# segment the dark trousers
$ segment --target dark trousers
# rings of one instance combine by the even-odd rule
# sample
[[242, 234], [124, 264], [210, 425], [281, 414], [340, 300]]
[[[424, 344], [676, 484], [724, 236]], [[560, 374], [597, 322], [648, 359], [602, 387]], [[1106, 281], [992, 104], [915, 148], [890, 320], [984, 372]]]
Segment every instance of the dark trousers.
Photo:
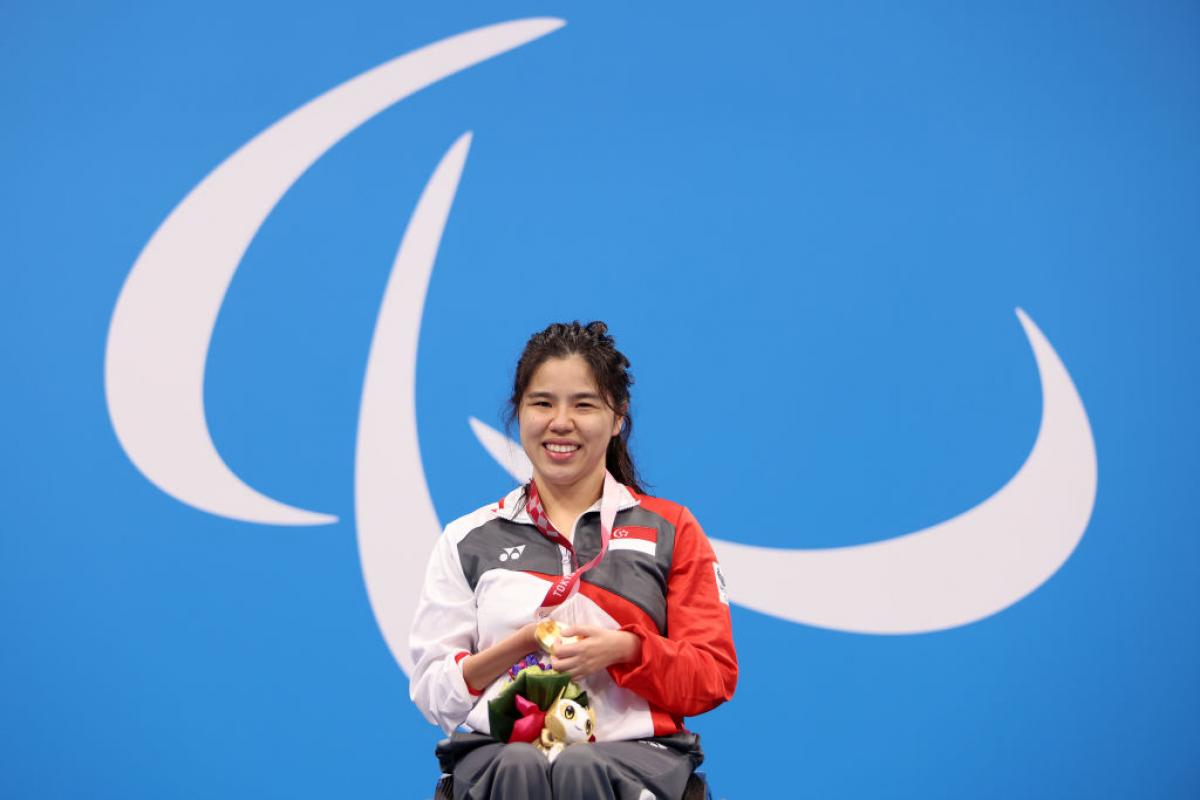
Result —
[[485, 735], [456, 733], [448, 743], [439, 746], [438, 754], [443, 770], [453, 774], [454, 800], [641, 800], [644, 790], [651, 792], [656, 800], [677, 800], [682, 796], [690, 775], [703, 759], [697, 735], [688, 733], [643, 740], [604, 742], [567, 746], [552, 764], [532, 745], [523, 743], [503, 744]]

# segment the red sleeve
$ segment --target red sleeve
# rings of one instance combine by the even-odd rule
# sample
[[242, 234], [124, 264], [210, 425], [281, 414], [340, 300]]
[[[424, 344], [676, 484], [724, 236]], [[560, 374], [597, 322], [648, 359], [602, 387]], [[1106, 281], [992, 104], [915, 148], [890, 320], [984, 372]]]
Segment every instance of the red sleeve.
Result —
[[624, 625], [622, 629], [638, 635], [642, 644], [640, 661], [611, 666], [608, 671], [617, 684], [636, 693], [668, 713], [681, 717], [694, 716], [707, 711], [732, 697], [737, 681], [738, 669], [732, 634], [730, 614], [712, 547], [690, 511], [682, 509], [676, 527], [673, 558], [667, 584], [667, 636], [640, 624]]

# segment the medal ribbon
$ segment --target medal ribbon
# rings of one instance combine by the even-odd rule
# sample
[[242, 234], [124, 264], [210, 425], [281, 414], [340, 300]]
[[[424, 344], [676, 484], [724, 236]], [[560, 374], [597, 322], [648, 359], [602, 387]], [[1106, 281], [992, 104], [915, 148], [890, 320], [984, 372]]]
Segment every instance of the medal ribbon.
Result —
[[[586, 564], [559, 578], [552, 584], [535, 615], [539, 619], [546, 617], [578, 590], [581, 575], [599, 563], [606, 553], [619, 503], [620, 484], [606, 470], [600, 508], [601, 545], [598, 554]], [[536, 485], [531, 483], [526, 511], [543, 535], [574, 552], [573, 544], [552, 526], [536, 492]]]

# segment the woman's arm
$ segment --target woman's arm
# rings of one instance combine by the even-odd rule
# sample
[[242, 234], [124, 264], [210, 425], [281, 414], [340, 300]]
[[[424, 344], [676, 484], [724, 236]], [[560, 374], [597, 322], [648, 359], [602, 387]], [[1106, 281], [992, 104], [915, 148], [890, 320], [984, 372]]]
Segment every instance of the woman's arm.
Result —
[[624, 625], [620, 631], [637, 636], [641, 644], [639, 656], [632, 661], [610, 665], [607, 670], [617, 684], [636, 693], [666, 712], [682, 717], [703, 713], [731, 698], [737, 682], [738, 666], [732, 635], [730, 612], [712, 547], [690, 512], [684, 509], [676, 524], [676, 539], [667, 590], [667, 636], [639, 624]]
[[409, 639], [413, 667], [409, 684], [410, 697], [428, 720], [448, 733], [463, 723], [478, 699], [465, 681], [459, 662], [464, 660], [477, 645], [477, 620], [474, 594], [464, 575], [457, 551], [457, 528], [461, 521], [454, 521], [439, 538], [429, 561], [419, 603], [413, 618]]
[[467, 656], [461, 660], [462, 675], [472, 693], [479, 693], [514, 664], [529, 654], [538, 651], [539, 647], [534, 634], [536, 623], [530, 622], [503, 639], [477, 653]]

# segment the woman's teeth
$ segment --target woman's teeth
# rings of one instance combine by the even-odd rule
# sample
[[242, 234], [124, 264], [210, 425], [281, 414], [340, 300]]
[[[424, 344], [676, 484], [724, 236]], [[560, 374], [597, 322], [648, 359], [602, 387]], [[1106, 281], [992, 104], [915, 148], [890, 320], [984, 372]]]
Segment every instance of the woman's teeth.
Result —
[[552, 452], [559, 453], [569, 453], [578, 449], [579, 445], [548, 444], [544, 446]]

